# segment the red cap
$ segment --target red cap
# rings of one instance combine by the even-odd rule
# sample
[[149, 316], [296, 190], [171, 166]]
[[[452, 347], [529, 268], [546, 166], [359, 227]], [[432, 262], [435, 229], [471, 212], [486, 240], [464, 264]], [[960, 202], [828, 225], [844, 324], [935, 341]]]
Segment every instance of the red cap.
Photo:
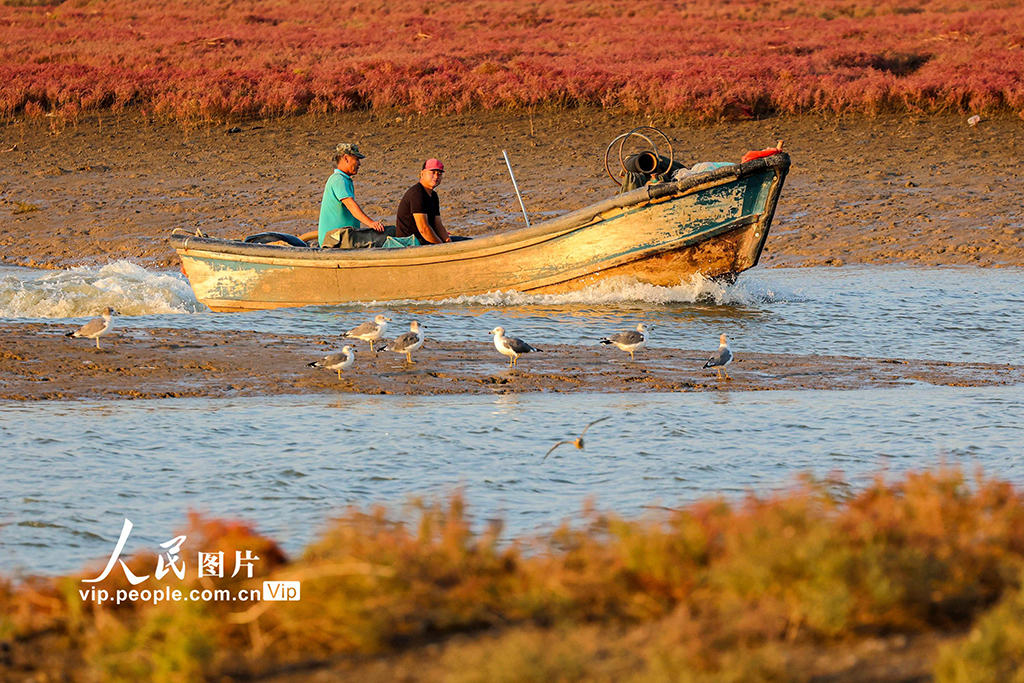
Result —
[[431, 158], [426, 161], [423, 168], [429, 171], [435, 170], [443, 172], [444, 171], [444, 167], [441, 161], [435, 158]]

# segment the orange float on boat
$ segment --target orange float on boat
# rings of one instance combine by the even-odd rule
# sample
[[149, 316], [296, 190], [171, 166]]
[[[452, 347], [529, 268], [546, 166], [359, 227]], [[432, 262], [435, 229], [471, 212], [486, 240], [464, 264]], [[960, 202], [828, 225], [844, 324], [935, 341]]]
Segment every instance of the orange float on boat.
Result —
[[779, 153], [783, 150], [784, 141], [779, 139], [777, 146], [773, 148], [770, 148], [758, 151], [749, 151], [741, 158], [741, 163], [746, 163], [752, 160], [771, 156]]

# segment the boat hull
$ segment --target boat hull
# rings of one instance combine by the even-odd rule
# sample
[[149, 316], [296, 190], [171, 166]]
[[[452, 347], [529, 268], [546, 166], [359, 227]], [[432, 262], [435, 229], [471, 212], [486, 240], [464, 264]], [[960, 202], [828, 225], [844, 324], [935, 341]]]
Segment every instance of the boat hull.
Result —
[[672, 183], [648, 186], [535, 226], [445, 245], [395, 250], [319, 250], [244, 244], [236, 241], [193, 237], [174, 237], [173, 243], [198, 299], [215, 311], [233, 311], [365, 301], [438, 300], [501, 290], [542, 293], [574, 291], [610, 277], [626, 277], [654, 285], [674, 286], [696, 274], [710, 278], [732, 278], [758, 263], [789, 165], [788, 156], [781, 154]]

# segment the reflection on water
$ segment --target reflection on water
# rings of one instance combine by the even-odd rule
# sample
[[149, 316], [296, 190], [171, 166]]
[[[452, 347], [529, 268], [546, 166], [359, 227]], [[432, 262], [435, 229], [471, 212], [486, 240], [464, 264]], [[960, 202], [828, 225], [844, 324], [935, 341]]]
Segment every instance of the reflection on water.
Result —
[[[541, 531], [577, 514], [590, 496], [602, 507], [631, 516], [653, 505], [671, 506], [717, 493], [734, 497], [752, 489], [761, 493], [791, 484], [797, 472], [843, 472], [857, 486], [882, 469], [899, 472], [947, 462], [1024, 484], [1018, 446], [1024, 436], [1024, 387], [978, 389], [911, 387], [898, 389], [842, 392], [767, 392], [713, 394], [456, 397], [340, 397], [38, 404], [0, 403], [0, 442], [6, 470], [0, 488], [0, 572], [68, 572], [108, 556], [126, 515], [137, 525], [129, 550], [153, 550], [181, 525], [188, 509], [251, 521], [294, 553], [314, 538], [328, 517], [345, 506], [381, 502], [398, 506], [411, 495], [442, 495], [462, 486], [477, 518], [503, 517], [512, 534]], [[562, 446], [545, 461], [540, 458], [556, 440], [576, 437], [583, 425], [607, 414], [613, 417], [588, 431], [585, 452]]]
[[1024, 356], [1024, 315], [1024, 269], [858, 267], [760, 270], [746, 272], [734, 286], [725, 287], [700, 279], [668, 289], [624, 281], [602, 283], [576, 294], [533, 296], [501, 292], [440, 302], [406, 302], [386, 305], [363, 304], [230, 314], [211, 314], [195, 301], [186, 282], [178, 273], [153, 273], [124, 261], [100, 268], [41, 273], [24, 269], [0, 269], [0, 318], [24, 320], [95, 315], [108, 304], [128, 315], [118, 322], [120, 329], [157, 326], [212, 330], [251, 330], [333, 336], [385, 310], [395, 319], [393, 329], [404, 330], [413, 317], [425, 321], [431, 337], [442, 340], [486, 339], [488, 331], [499, 325], [536, 343], [594, 344], [602, 336], [621, 329], [633, 329], [639, 320], [653, 325], [651, 346], [715, 349], [719, 333], [728, 332], [734, 351], [805, 353], [1016, 363]]

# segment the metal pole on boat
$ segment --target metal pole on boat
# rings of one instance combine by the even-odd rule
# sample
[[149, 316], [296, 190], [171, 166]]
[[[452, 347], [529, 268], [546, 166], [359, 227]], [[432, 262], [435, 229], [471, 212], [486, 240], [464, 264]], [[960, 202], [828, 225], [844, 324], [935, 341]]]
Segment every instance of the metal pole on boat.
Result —
[[530, 224], [523, 200], [515, 179], [507, 152], [503, 149], [503, 155], [507, 165], [513, 185], [520, 203], [526, 224], [527, 228], [529, 228]]

